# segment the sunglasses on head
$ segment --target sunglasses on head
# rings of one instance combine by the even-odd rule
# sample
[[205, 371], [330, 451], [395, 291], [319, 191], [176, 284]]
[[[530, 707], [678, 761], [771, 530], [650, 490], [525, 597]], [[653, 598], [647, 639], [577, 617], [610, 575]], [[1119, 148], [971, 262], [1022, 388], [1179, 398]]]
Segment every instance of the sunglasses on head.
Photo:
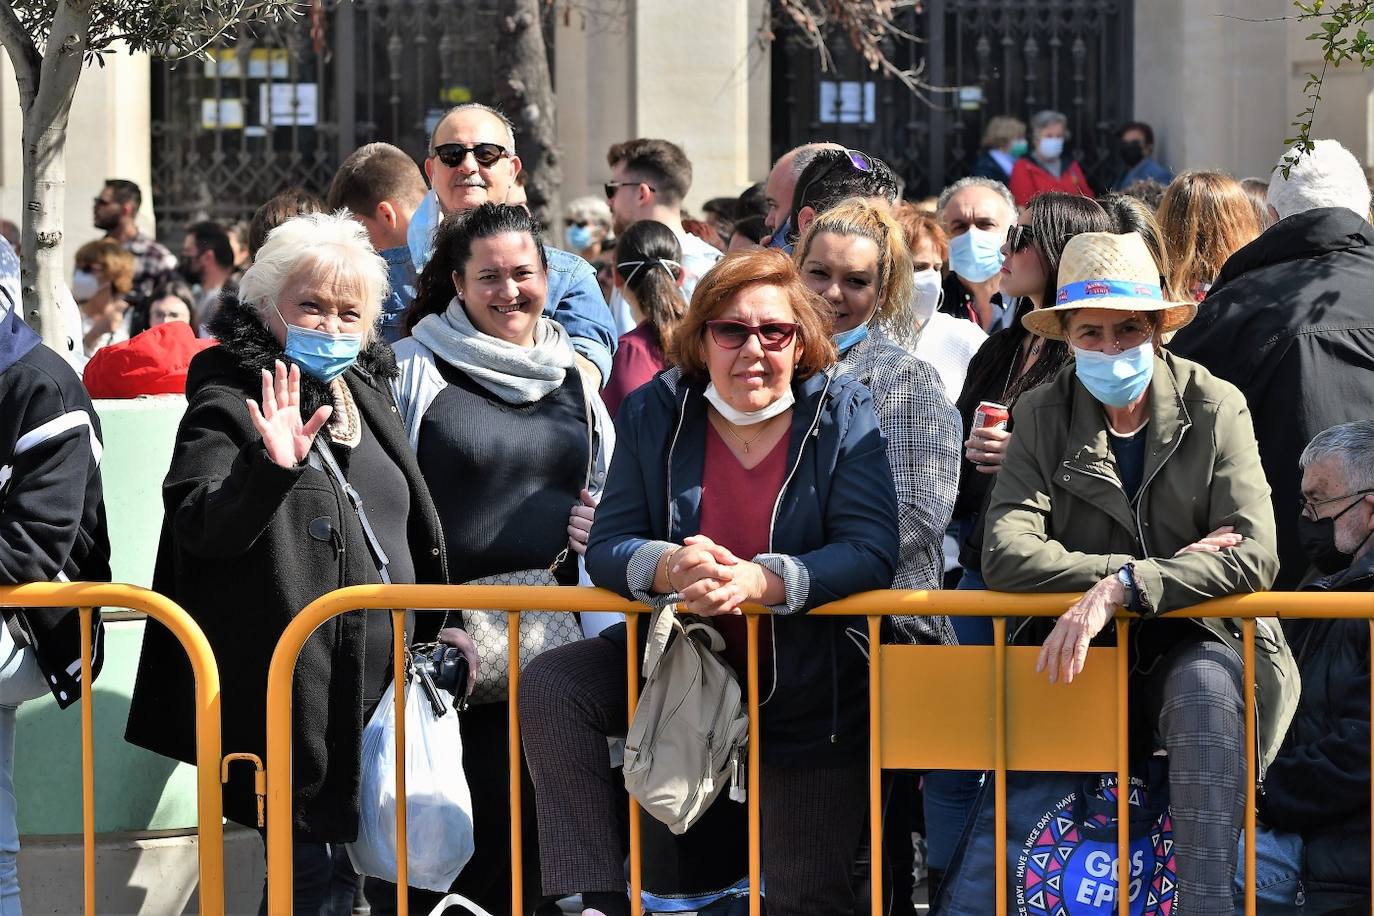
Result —
[[869, 173], [874, 171], [873, 159], [863, 152], [852, 149], [844, 149], [844, 158], [835, 158], [830, 165], [810, 180], [795, 200], [803, 203], [807, 201], [807, 193], [813, 185], [829, 177], [839, 166], [846, 165], [855, 172], [862, 173]]
[[726, 319], [707, 320], [706, 325], [714, 342], [725, 350], [737, 350], [744, 346], [751, 336], [758, 336], [762, 348], [767, 351], [776, 352], [784, 349], [792, 342], [798, 327], [797, 323], [777, 322], [768, 322], [761, 325], [752, 325], [739, 321]]
[[489, 167], [510, 154], [505, 147], [495, 143], [484, 142], [469, 146], [458, 143], [447, 143], [434, 147], [434, 154], [444, 165], [451, 168], [459, 166], [470, 152], [479, 166]]

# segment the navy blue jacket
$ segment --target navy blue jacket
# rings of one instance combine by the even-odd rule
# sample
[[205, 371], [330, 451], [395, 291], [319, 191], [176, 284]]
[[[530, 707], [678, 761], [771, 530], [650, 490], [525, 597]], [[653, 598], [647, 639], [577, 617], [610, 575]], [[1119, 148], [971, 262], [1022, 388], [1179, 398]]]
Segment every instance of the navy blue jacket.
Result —
[[[754, 559], [781, 575], [786, 585], [787, 604], [775, 608], [773, 635], [774, 671], [762, 681], [764, 755], [770, 764], [832, 766], [860, 761], [867, 750], [867, 630], [862, 618], [805, 616], [809, 609], [863, 591], [891, 587], [898, 551], [897, 501], [885, 446], [868, 390], [853, 378], [822, 373], [794, 384], [795, 403], [783, 489], [774, 508], [770, 553]], [[595, 584], [634, 599], [653, 600], [635, 581], [651, 574], [663, 549], [699, 532], [707, 422], [704, 380], [687, 380], [672, 368], [627, 397], [617, 417], [617, 445], [586, 553], [587, 569]]]

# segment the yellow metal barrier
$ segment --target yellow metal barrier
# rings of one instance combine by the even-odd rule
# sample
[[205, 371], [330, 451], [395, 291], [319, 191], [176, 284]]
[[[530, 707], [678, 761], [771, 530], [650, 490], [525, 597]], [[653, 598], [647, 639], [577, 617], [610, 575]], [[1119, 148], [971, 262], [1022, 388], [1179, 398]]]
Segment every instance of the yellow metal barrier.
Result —
[[81, 631], [81, 701], [84, 909], [89, 916], [95, 913], [95, 863], [92, 648], [90, 633], [94, 607], [107, 606], [139, 610], [168, 628], [178, 638], [194, 670], [195, 689], [198, 820], [198, 851], [200, 870], [199, 900], [201, 916], [223, 916], [224, 904], [222, 800], [220, 777], [220, 689], [218, 672], [210, 646], [199, 627], [182, 608], [160, 594], [136, 586], [104, 583], [33, 583], [15, 586], [0, 586], [0, 606], [16, 608], [79, 608]]
[[[1033, 671], [1036, 649], [1006, 646], [1008, 617], [1057, 617], [1079, 597], [1071, 594], [1015, 595], [982, 591], [874, 591], [812, 610], [812, 616], [865, 616], [871, 645], [870, 694], [870, 823], [873, 867], [872, 914], [882, 916], [881, 770], [886, 769], [988, 769], [992, 774], [996, 796], [997, 915], [1006, 914], [1006, 775], [1011, 771], [1116, 772], [1120, 786], [1128, 786], [1127, 697], [1129, 615], [1117, 617], [1117, 648], [1091, 650], [1084, 673], [1071, 685], [1050, 685]], [[270, 666], [267, 700], [267, 813], [268, 911], [273, 914], [290, 913], [293, 887], [291, 800], [291, 689], [295, 660], [308, 637], [326, 619], [353, 610], [389, 609], [393, 616], [394, 665], [402, 658], [404, 609], [473, 607], [508, 611], [511, 634], [516, 634], [521, 609], [622, 612], [627, 616], [627, 692], [632, 716], [638, 690], [637, 616], [651, 610], [602, 590], [568, 587], [378, 585], [345, 588], [319, 598], [297, 616], [280, 639]], [[1242, 620], [1247, 770], [1247, 804], [1244, 828], [1245, 913], [1255, 914], [1255, 617], [1369, 619], [1374, 643], [1374, 593], [1263, 593], [1222, 599], [1169, 614], [1176, 618], [1230, 617]], [[766, 609], [746, 606], [748, 712], [748, 858], [751, 916], [761, 915], [760, 781], [758, 618]], [[992, 616], [995, 644], [988, 647], [878, 646], [882, 617], [900, 615]], [[512, 916], [522, 914], [518, 650], [509, 651], [512, 886]], [[1104, 743], [1100, 727], [1048, 749], [1018, 712], [1052, 703], [1062, 718], [1111, 723], [1116, 741]], [[630, 800], [631, 910], [640, 915], [641, 868], [638, 810]], [[405, 805], [398, 805], [398, 913], [407, 916]], [[404, 798], [404, 695], [396, 692], [396, 792]], [[1118, 863], [1129, 862], [1129, 792], [1118, 791]], [[1129, 868], [1117, 868], [1119, 916], [1130, 916]], [[940, 696], [940, 703], [886, 703], [885, 699]], [[921, 739], [933, 733], [942, 737], [928, 745]], [[1374, 847], [1374, 810], [1371, 806], [1371, 843]]]

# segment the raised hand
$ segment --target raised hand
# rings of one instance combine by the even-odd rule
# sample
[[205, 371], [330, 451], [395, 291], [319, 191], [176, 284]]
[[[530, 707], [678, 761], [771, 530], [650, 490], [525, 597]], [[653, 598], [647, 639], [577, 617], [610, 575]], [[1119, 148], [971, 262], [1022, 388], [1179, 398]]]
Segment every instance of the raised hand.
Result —
[[300, 414], [300, 370], [294, 363], [288, 371], [284, 363], [278, 359], [275, 364], [275, 375], [262, 369], [262, 407], [252, 399], [246, 400], [251, 419], [272, 461], [284, 468], [294, 467], [306, 458], [316, 435], [332, 415], [332, 405], [321, 406], [308, 421], [303, 423]]

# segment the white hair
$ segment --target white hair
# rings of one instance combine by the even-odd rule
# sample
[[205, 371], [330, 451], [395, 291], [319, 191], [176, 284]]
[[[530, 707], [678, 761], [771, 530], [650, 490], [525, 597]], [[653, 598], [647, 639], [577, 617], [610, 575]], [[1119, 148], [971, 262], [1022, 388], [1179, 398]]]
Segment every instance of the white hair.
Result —
[[994, 179], [978, 176], [970, 176], [959, 179], [944, 189], [940, 194], [937, 200], [937, 211], [942, 213], [951, 198], [960, 191], [970, 187], [981, 187], [996, 193], [1005, 203], [1009, 217], [1008, 224], [1013, 225], [1017, 223], [1018, 217], [1018, 209], [1014, 197], [1005, 184]]
[[573, 200], [567, 204], [566, 210], [568, 218], [576, 220], [585, 220], [597, 223], [607, 228], [611, 226], [612, 218], [610, 210], [604, 198], [593, 195], [587, 195]]
[[363, 226], [352, 218], [346, 209], [332, 213], [312, 213], [291, 218], [273, 229], [239, 283], [240, 300], [253, 306], [264, 320], [269, 309], [276, 308], [277, 302], [290, 279], [306, 268], [322, 274], [337, 271], [357, 279], [363, 287], [365, 343], [371, 340], [383, 301], [389, 292], [388, 268], [384, 259], [376, 253]]
[[[1301, 156], [1296, 145], [1282, 156], [1272, 173], [1267, 194], [1267, 202], [1277, 212], [1280, 219], [1312, 209], [1342, 207], [1349, 209], [1368, 220], [1371, 200], [1370, 188], [1363, 169], [1355, 156], [1335, 139], [1316, 140], [1313, 151]], [[1288, 177], [1284, 177], [1284, 169], [1290, 165]]]
[[1330, 455], [1340, 455], [1350, 479], [1346, 482], [1357, 489], [1374, 485], [1374, 420], [1350, 422], [1331, 427], [1317, 434], [1305, 448], [1299, 460], [1300, 468], [1305, 470], [1313, 463]]

